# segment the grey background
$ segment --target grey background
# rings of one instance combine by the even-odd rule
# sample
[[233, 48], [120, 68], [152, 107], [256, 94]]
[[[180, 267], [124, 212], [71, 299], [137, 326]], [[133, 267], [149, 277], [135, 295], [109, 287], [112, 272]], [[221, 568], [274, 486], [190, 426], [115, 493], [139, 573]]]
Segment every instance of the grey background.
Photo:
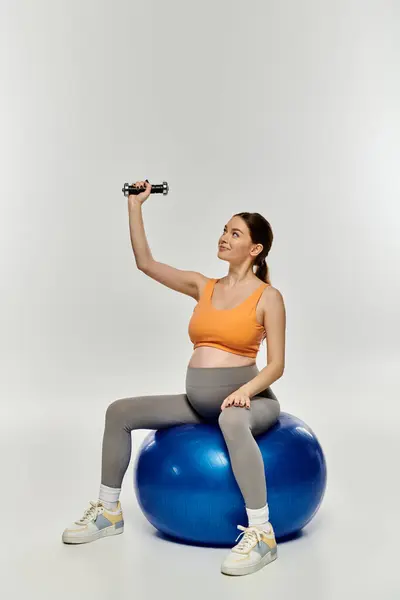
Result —
[[[362, 589], [364, 597], [396, 598], [400, 587], [390, 547], [392, 523], [398, 516], [399, 486], [393, 463], [399, 451], [399, 279], [400, 3], [393, 1], [310, 1], [190, 2], [18, 1], [2, 0], [0, 7], [0, 56], [2, 91], [0, 98], [0, 328], [0, 397], [3, 503], [13, 500], [16, 520], [9, 524], [8, 573], [23, 572], [6, 591], [22, 593], [24, 582], [41, 597], [53, 596], [66, 572], [70, 573], [65, 593], [74, 589], [70, 548], [61, 547], [61, 531], [82, 512], [88, 497], [95, 499], [100, 481], [100, 448], [105, 408], [115, 399], [127, 396], [182, 392], [192, 345], [186, 332], [195, 301], [146, 277], [136, 269], [129, 237], [127, 203], [120, 190], [124, 183], [147, 178], [153, 183], [169, 182], [169, 196], [151, 196], [142, 208], [147, 235], [154, 258], [179, 268], [197, 270], [212, 278], [226, 275], [228, 264], [217, 257], [217, 241], [224, 225], [236, 211], [260, 211], [271, 223], [275, 238], [269, 257], [271, 280], [284, 296], [287, 313], [286, 373], [273, 387], [284, 411], [298, 415], [313, 428], [326, 452], [329, 482], [325, 501], [309, 530], [315, 527], [314, 546], [306, 541], [283, 559], [276, 571], [232, 582], [218, 574], [220, 553], [205, 567], [195, 550], [184, 549], [186, 573], [204, 583], [204, 572], [212, 572], [219, 586], [229, 585], [233, 597], [245, 585], [256, 585], [269, 580], [276, 598], [286, 595], [292, 584], [309, 598], [351, 597]], [[79, 549], [83, 564], [111, 547], [125, 557], [141, 591], [147, 593], [141, 560], [115, 540]], [[19, 524], [26, 536], [24, 549], [41, 547], [40, 565], [53, 564], [45, 582], [26, 562], [14, 528]], [[141, 528], [147, 527], [133, 498], [130, 471], [125, 485], [125, 504]], [[84, 581], [89, 594], [111, 584], [111, 568]], [[364, 565], [371, 542], [378, 545], [372, 572]], [[36, 508], [36, 519], [22, 509], [26, 495]], [[265, 342], [256, 360], [260, 369], [266, 364]], [[166, 561], [174, 550], [164, 543], [160, 550]], [[146, 432], [134, 432], [135, 450]], [[136, 529], [131, 531], [133, 547], [138, 544]]]

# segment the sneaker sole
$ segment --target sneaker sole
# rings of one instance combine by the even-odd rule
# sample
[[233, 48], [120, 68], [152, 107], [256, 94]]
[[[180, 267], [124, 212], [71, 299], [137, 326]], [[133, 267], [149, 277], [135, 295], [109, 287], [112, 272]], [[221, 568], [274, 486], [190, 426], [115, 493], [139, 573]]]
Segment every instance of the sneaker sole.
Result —
[[62, 542], [66, 544], [78, 544], [87, 543], [105, 537], [122, 534], [124, 530], [124, 526], [117, 529], [113, 526], [109, 526], [93, 534], [81, 536], [75, 535], [68, 535], [68, 533], [63, 533], [62, 538]]
[[268, 564], [276, 560], [277, 556], [277, 547], [268, 553], [256, 564], [251, 566], [243, 567], [221, 567], [221, 573], [228, 575], [245, 575], [253, 573], [259, 570]]

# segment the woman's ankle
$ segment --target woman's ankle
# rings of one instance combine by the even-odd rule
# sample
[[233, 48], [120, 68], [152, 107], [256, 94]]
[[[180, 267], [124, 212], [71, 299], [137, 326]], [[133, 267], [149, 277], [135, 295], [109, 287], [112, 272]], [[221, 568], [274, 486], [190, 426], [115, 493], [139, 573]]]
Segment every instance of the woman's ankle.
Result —
[[99, 493], [99, 498], [107, 510], [116, 510], [121, 492], [121, 488], [112, 488], [101, 483]]

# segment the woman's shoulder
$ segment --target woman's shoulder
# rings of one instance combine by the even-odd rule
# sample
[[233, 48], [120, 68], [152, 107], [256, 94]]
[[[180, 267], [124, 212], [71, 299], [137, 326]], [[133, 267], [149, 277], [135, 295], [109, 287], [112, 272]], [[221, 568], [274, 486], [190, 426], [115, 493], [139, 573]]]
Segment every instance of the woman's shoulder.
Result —
[[264, 308], [275, 304], [284, 302], [283, 296], [280, 290], [269, 283], [265, 282], [266, 285], [263, 290], [260, 300]]
[[201, 273], [198, 273], [199, 277], [198, 276], [197, 287], [197, 295], [196, 300], [199, 301], [205, 290], [205, 289], [216, 281], [217, 281], [217, 278], [209, 277]]

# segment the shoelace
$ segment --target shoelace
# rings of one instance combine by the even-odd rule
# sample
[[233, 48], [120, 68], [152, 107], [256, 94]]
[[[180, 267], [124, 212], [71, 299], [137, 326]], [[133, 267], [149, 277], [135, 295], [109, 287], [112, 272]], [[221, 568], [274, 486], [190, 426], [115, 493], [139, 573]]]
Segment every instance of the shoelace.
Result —
[[247, 553], [254, 545], [262, 540], [261, 535], [261, 531], [256, 527], [245, 527], [238, 524], [237, 528], [243, 531], [240, 533], [236, 539], [236, 541], [242, 536], [243, 536], [242, 540], [234, 547], [234, 551], [242, 553]]
[[83, 517], [79, 520], [74, 523], [79, 524], [86, 524], [92, 520], [93, 520], [98, 517], [97, 516], [103, 512], [104, 508], [102, 504], [98, 502], [96, 502], [90, 501], [90, 507], [85, 510]]

